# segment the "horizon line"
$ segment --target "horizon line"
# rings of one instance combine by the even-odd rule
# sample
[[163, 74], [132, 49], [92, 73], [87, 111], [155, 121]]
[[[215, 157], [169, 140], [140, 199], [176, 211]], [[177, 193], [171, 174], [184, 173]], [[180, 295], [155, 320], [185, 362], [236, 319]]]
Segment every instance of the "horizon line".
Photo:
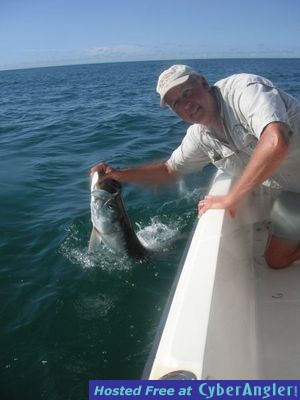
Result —
[[300, 57], [291, 57], [287, 56], [281, 57], [270, 57], [264, 56], [266, 57], [261, 56], [253, 57], [254, 56], [249, 57], [245, 56], [246, 57], [222, 57], [188, 58], [177, 58], [157, 59], [135, 60], [131, 60], [123, 61], [125, 60], [113, 61], [108, 61], [86, 62], [72, 63], [72, 62], [65, 64], [60, 64], [40, 65], [24, 67], [24, 66], [17, 67], [17, 66], [6, 67], [5, 66], [3, 70], [0, 64], [0, 72], [11, 71], [23, 70], [38, 69], [47, 68], [66, 67], [90, 65], [107, 64], [126, 63], [151, 62], [184, 61], [207, 60], [251, 60], [260, 59], [260, 60], [264, 59], [277, 60], [281, 59], [294, 60], [300, 59]]

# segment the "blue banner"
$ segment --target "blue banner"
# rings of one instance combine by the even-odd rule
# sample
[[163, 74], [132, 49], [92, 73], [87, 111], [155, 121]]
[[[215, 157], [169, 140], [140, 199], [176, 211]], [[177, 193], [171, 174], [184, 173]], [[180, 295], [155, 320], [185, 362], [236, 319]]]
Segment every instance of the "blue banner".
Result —
[[194, 400], [236, 400], [249, 399], [262, 400], [266, 399], [273, 400], [297, 399], [300, 386], [300, 381], [264, 381], [260, 380], [240, 381], [215, 381], [211, 380], [207, 381], [189, 380], [166, 381], [116, 380], [91, 380], [89, 383], [89, 400], [117, 400], [121, 399], [134, 400], [157, 400], [166, 399], [181, 400], [185, 399]]

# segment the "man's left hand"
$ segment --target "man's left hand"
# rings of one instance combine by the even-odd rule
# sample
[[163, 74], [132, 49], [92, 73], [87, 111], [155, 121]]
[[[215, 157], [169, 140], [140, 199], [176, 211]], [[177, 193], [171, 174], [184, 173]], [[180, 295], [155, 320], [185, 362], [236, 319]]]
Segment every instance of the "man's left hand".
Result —
[[205, 196], [205, 198], [198, 203], [198, 215], [199, 217], [204, 214], [207, 210], [212, 209], [223, 209], [227, 210], [232, 218], [235, 216], [236, 212], [236, 205], [234, 204], [233, 203], [228, 195], [224, 195], [226, 196]]

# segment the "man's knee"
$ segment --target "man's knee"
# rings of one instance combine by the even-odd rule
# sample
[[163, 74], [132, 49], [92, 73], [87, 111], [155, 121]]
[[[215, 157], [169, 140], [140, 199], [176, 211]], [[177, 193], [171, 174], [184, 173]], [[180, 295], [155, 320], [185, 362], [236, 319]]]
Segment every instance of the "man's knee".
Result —
[[271, 254], [270, 252], [266, 252], [265, 255], [265, 259], [269, 267], [273, 269], [278, 269], [285, 268], [291, 265], [291, 261], [290, 261], [289, 257], [283, 255], [275, 254]]
[[269, 267], [275, 269], [285, 268], [289, 266], [296, 260], [300, 257], [298, 250], [300, 243], [299, 241], [294, 241], [285, 239], [271, 235], [268, 240], [267, 245], [265, 252], [265, 259]]

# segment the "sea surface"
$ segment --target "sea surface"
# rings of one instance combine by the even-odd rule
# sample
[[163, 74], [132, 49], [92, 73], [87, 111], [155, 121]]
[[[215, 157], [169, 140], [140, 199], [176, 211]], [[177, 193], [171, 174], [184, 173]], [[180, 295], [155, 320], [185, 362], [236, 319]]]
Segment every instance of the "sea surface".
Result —
[[256, 73], [265, 76], [296, 97], [300, 98], [300, 59], [230, 59], [226, 60], [183, 60], [102, 64], [41, 68], [0, 72], [0, 200], [1, 220], [0, 255], [0, 400], [70, 399], [75, 400], [88, 398], [88, 379], [139, 379], [151, 348], [155, 333], [185, 246], [197, 215], [196, 208], [199, 199], [207, 192], [214, 169], [210, 167], [177, 183], [163, 187], [151, 187], [123, 184], [123, 196], [125, 204], [138, 236], [149, 247], [153, 249], [153, 255], [147, 261], [135, 261], [117, 257], [105, 248], [99, 249], [99, 254], [90, 256], [87, 249], [91, 228], [89, 203], [90, 203], [89, 168], [102, 160], [116, 167], [124, 167], [165, 160], [179, 144], [188, 126], [168, 110], [160, 109], [158, 96], [155, 91], [157, 77], [161, 71], [175, 63], [187, 63], [205, 75], [210, 83], [234, 73], [243, 72]]

